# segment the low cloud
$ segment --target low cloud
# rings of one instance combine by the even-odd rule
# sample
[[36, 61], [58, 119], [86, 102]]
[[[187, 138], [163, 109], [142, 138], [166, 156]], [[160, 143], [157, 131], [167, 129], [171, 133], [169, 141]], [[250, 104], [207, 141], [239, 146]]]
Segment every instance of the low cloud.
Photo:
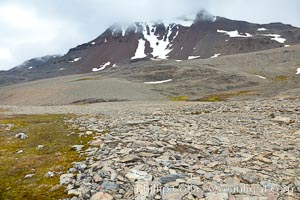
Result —
[[154, 0], [77, 0], [46, 0], [42, 1], [38, 0], [2, 0], [0, 3], [0, 69], [8, 69], [19, 64], [28, 59], [45, 55], [54, 54], [64, 54], [71, 48], [79, 44], [90, 41], [99, 35], [110, 25], [115, 22], [152, 21], [162, 19], [169, 19], [184, 15], [189, 15], [195, 13], [201, 9], [205, 9], [215, 15], [236, 19], [259, 23], [265, 23], [279, 21], [300, 27], [300, 15], [298, 11], [300, 4], [299, 0], [280, 0], [276, 1], [270, 0], [255, 0], [247, 2], [236, 0]]

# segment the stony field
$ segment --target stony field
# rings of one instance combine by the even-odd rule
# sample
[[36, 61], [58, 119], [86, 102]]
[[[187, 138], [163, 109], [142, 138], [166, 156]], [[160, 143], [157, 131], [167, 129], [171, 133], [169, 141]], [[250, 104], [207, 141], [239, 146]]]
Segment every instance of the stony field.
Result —
[[[160, 103], [132, 102], [107, 103], [81, 106], [57, 107], [3, 107], [1, 111], [3, 115], [12, 114], [71, 113], [76, 113], [64, 118], [64, 122], [68, 127], [67, 132], [82, 139], [76, 140], [68, 144], [68, 148], [78, 151], [78, 160], [70, 164], [69, 168], [48, 168], [54, 177], [49, 175], [47, 179], [57, 178], [57, 182], [53, 183], [53, 187], [46, 193], [52, 193], [55, 189], [64, 188], [65, 194], [61, 197], [74, 200], [85, 199], [100, 200], [123, 199], [136, 199], [140, 200], [153, 199], [173, 200], [188, 199], [227, 200], [300, 199], [300, 98], [293, 98], [261, 99], [257, 100], [210, 103], [168, 102]], [[26, 181], [34, 178], [35, 170], [32, 177], [26, 177]], [[28, 131], [27, 135], [29, 140], [32, 134]], [[81, 142], [87, 139], [91, 140], [87, 143]]]

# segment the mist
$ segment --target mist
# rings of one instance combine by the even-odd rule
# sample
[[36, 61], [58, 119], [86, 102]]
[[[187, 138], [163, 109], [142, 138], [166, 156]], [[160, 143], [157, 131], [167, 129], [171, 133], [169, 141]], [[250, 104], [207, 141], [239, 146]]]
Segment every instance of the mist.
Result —
[[281, 22], [300, 27], [300, 13], [297, 11], [300, 6], [300, 2], [296, 0], [280, 0], [276, 1], [268, 0], [255, 0], [246, 2], [237, 0], [212, 0], [208, 1], [200, 0], [106, 0], [66, 0], [62, 1], [58, 0], [27, 0], [26, 2], [21, 0], [0, 0], [0, 70], [6, 70], [34, 57], [56, 54], [65, 54], [71, 48], [78, 45], [92, 40], [98, 36], [107, 28], [112, 24], [116, 22], [125, 23], [141, 21], [152, 21], [164, 19], [171, 19], [180, 16], [194, 14], [203, 9], [214, 15], [257, 23]]

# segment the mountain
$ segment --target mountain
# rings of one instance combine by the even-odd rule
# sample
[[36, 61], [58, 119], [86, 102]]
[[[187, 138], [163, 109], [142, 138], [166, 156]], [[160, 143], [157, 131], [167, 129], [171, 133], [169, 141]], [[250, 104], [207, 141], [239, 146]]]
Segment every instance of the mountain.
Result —
[[84, 73], [97, 72], [140, 61], [155, 60], [174, 60], [178, 62], [184, 60], [214, 58], [221, 56], [253, 52], [270, 49], [285, 47], [292, 45], [300, 44], [300, 29], [292, 26], [280, 23], [260, 24], [256, 24], [243, 21], [232, 20], [222, 17], [214, 16], [204, 11], [200, 11], [196, 16], [181, 17], [173, 20], [164, 20], [157, 22], [141, 22], [124, 25], [114, 24], [98, 37], [90, 42], [82, 44], [74, 48], [70, 49], [68, 53], [63, 56], [49, 56], [42, 60], [36, 59], [28, 61], [21, 65], [6, 72], [0, 72], [0, 84], [7, 84], [67, 75]]

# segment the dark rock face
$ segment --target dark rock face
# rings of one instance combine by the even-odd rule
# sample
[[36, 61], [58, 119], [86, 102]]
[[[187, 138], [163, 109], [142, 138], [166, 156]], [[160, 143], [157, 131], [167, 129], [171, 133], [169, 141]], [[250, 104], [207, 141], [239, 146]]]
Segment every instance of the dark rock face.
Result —
[[187, 17], [181, 18], [171, 21], [165, 21], [154, 23], [133, 23], [125, 26], [123, 25], [115, 24], [110, 27], [101, 35], [93, 41], [83, 44], [69, 50], [67, 54], [63, 56], [50, 56], [39, 59], [33, 59], [15, 68], [6, 72], [0, 72], [0, 84], [8, 84], [59, 76], [84, 73], [105, 70], [119, 65], [152, 59], [184, 60], [196, 58], [201, 59], [236, 54], [252, 52], [300, 44], [300, 29], [292, 26], [280, 23], [260, 24], [255, 24], [242, 21], [231, 20], [223, 17], [216, 17], [204, 11], [200, 11], [195, 17]]

